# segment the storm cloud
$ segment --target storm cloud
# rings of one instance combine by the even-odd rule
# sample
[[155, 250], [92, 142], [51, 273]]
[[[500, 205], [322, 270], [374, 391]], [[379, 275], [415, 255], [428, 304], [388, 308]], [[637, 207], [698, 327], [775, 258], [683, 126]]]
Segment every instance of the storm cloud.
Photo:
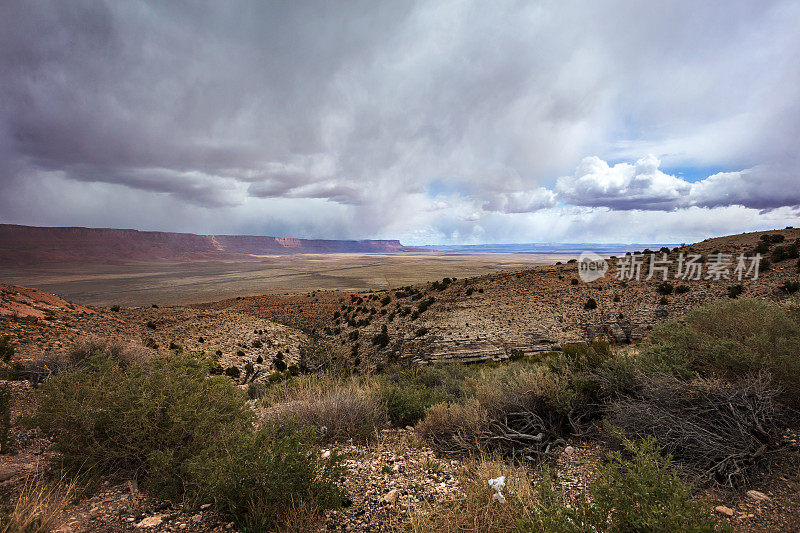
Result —
[[0, 222], [46, 225], [93, 225], [210, 233], [249, 233], [331, 238], [398, 237], [409, 243], [689, 239], [792, 224], [800, 204], [800, 104], [795, 95], [800, 82], [800, 5], [796, 2], [480, 2], [458, 1], [382, 2], [48, 2], [19, 0], [0, 3]]

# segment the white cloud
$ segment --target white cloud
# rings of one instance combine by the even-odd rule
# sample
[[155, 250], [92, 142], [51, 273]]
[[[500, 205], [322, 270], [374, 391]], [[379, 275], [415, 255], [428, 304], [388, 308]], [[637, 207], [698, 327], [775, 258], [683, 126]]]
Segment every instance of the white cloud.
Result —
[[800, 174], [795, 170], [789, 170], [773, 165], [761, 165], [741, 171], [717, 173], [699, 182], [692, 184], [689, 199], [690, 204], [705, 207], [715, 207], [731, 205], [739, 205], [755, 209], [765, 210], [788, 206], [800, 206]]
[[736, 205], [759, 210], [800, 205], [800, 179], [797, 174], [775, 165], [761, 165], [739, 171], [717, 173], [693, 183], [663, 172], [659, 169], [660, 161], [654, 155], [648, 155], [634, 164], [620, 163], [612, 166], [595, 156], [584, 158], [573, 175], [559, 178], [555, 187], [560, 199], [571, 205], [594, 207], [607, 207], [614, 210], [656, 210], [667, 211], [694, 206], [701, 207], [720, 207]]
[[486, 211], [496, 211], [509, 214], [512, 213], [525, 213], [532, 212], [556, 206], [556, 195], [551, 191], [542, 187], [540, 187], [532, 191], [518, 191], [507, 193], [498, 193], [491, 196], [481, 207]]
[[595, 156], [584, 158], [572, 176], [558, 178], [556, 189], [561, 199], [573, 205], [593, 207], [606, 207], [617, 209], [667, 210], [676, 207], [690, 190], [690, 185], [684, 181], [659, 170], [660, 161], [654, 156], [648, 155], [634, 164], [620, 163], [612, 166]]

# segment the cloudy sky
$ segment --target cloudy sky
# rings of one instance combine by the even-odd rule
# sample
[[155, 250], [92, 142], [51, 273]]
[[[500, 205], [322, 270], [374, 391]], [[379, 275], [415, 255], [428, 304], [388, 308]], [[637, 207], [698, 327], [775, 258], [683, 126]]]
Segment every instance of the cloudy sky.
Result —
[[0, 7], [0, 222], [40, 225], [77, 225], [207, 233], [238, 233], [327, 238], [398, 238], [409, 244], [528, 242], [685, 242], [728, 233], [800, 225], [800, 2], [640, 2], [367, 1], [273, 2], [104, 2], [5, 0]]

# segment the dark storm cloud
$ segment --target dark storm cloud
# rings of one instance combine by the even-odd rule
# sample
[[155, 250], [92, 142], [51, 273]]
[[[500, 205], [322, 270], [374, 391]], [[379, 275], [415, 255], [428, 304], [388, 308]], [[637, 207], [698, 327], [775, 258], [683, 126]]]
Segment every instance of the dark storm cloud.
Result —
[[[288, 233], [334, 237], [400, 236], [417, 241], [449, 239], [524, 240], [555, 237], [543, 229], [558, 217], [575, 219], [566, 232], [614, 211], [682, 212], [706, 228], [733, 206], [769, 211], [798, 204], [796, 140], [800, 134], [800, 112], [795, 94], [800, 78], [800, 8], [795, 2], [594, 2], [590, 4], [444, 1], [394, 2], [48, 2], [20, 0], [0, 3], [0, 221], [69, 224], [88, 219], [111, 227], [136, 219], [124, 206], [159, 205], [142, 224], [150, 228], [229, 232]], [[660, 168], [692, 165], [738, 169], [691, 183]], [[601, 224], [627, 232], [629, 218]], [[748, 225], [768, 220], [752, 214]]]

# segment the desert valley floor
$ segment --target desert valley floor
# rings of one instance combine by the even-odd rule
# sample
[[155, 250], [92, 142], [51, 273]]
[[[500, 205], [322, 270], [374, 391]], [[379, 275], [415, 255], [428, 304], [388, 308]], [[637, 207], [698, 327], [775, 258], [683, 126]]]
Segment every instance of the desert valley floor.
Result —
[[573, 255], [561, 254], [446, 254], [430, 252], [417, 254], [304, 254], [255, 257], [245, 260], [218, 260], [135, 262], [116, 264], [69, 262], [24, 267], [0, 265], [0, 280], [9, 284], [37, 287], [81, 304], [109, 306], [114, 305], [137, 306], [155, 304], [178, 305], [205, 302], [234, 297], [274, 293], [295, 293], [319, 290], [363, 291], [384, 289], [431, 281], [449, 276], [467, 277], [569, 260]]

